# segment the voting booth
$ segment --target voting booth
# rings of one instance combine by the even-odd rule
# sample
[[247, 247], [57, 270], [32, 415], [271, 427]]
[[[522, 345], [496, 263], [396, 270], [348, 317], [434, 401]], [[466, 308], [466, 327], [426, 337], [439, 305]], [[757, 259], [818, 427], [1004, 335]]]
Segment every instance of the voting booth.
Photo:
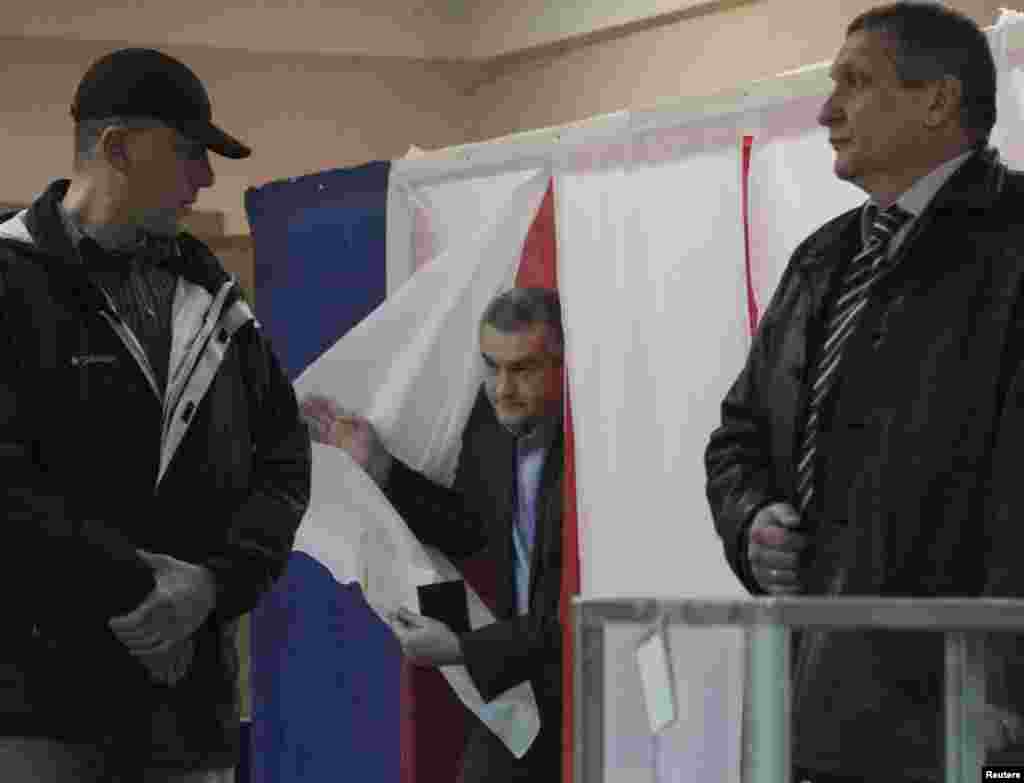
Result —
[[[818, 225], [863, 201], [863, 193], [832, 175], [833, 153], [815, 117], [832, 85], [822, 64], [722, 95], [600, 117], [580, 123], [269, 185], [250, 193], [260, 317], [298, 388], [355, 400], [368, 408], [390, 449], [442, 483], [455, 469], [459, 431], [479, 377], [476, 323], [490, 297], [515, 282], [522, 266], [542, 256], [555, 265], [565, 327], [567, 379], [574, 449], [570, 571], [578, 561], [579, 612], [599, 597], [608, 616], [633, 618], [601, 629], [597, 647], [580, 646], [567, 613], [570, 670], [566, 733], [577, 779], [587, 783], [694, 780], [736, 783], [744, 772], [744, 711], [751, 639], [742, 623], [678, 624], [686, 612], [631, 596], [658, 596], [667, 601], [744, 601], [746, 594], [727, 566], [705, 502], [702, 454], [723, 396], [741, 367], [755, 326], [794, 247]], [[374, 554], [374, 540], [404, 552], [395, 584], [414, 585], [417, 567], [428, 582], [447, 566], [412, 548], [377, 503], [380, 525], [355, 524], [352, 503], [372, 502], [372, 486], [355, 500], [334, 497], [315, 479], [334, 455], [314, 454], [313, 508], [285, 579], [253, 617], [253, 782], [311, 780], [345, 766], [354, 779], [392, 782], [444, 779], [424, 766], [425, 739], [414, 727], [435, 715], [436, 692], [417, 702], [393, 640], [375, 614], [371, 595], [384, 558]], [[999, 121], [992, 139], [1010, 165], [1024, 166], [1024, 24], [1008, 11], [990, 33], [1000, 74]], [[652, 704], [644, 680], [668, 670], [671, 699]], [[522, 725], [502, 724], [514, 743], [530, 735], [529, 708], [522, 707]], [[446, 724], [430, 736], [458, 745], [458, 730]], [[450, 696], [457, 688], [447, 673], [438, 686]], [[584, 623], [592, 640], [596, 614]], [[345, 264], [358, 251], [361, 264]]]

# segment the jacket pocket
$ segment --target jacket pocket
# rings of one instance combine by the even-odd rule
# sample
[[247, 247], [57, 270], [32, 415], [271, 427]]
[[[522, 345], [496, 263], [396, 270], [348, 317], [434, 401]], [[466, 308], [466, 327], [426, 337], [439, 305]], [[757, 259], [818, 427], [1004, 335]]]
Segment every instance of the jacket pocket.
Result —
[[119, 361], [118, 357], [112, 354], [78, 354], [71, 357], [71, 365], [76, 368], [83, 369], [97, 365], [106, 366], [114, 366], [118, 365]]

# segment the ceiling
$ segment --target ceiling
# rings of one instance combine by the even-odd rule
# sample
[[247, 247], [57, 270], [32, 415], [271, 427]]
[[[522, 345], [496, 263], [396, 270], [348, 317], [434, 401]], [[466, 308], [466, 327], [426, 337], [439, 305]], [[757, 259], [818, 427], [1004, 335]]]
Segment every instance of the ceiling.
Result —
[[215, 4], [205, 0], [110, 0], [93, 4], [76, 0], [34, 0], [22, 3], [10, 3], [4, 10], [4, 36], [60, 38], [88, 41], [122, 41], [145, 45], [201, 46], [262, 52], [378, 55], [423, 58], [451, 49], [451, 43], [461, 37], [465, 0], [261, 0], [224, 0]]
[[310, 0], [224, 0], [215, 4], [205, 0], [114, 0], [91, 4], [80, 0], [33, 0], [7, 4], [3, 16], [3, 36], [130, 43], [154, 46], [197, 46], [271, 53], [386, 56], [454, 60], [483, 59], [551, 43], [656, 16], [705, 7], [713, 9], [729, 0], [590, 0], [581, 3], [564, 0]]

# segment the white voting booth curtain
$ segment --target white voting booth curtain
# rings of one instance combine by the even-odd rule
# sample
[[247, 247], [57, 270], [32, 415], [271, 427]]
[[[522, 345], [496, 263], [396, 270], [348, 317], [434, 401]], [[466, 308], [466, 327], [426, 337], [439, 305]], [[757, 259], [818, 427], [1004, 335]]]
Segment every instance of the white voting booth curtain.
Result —
[[[735, 122], [698, 129], [673, 129], [617, 144], [584, 140], [569, 156], [553, 155], [559, 287], [563, 302], [576, 439], [582, 590], [585, 595], [739, 595], [742, 590], [724, 563], [703, 497], [702, 453], [691, 445], [703, 441], [714, 425], [718, 405], [747, 343], [742, 317], [743, 253]], [[445, 180], [420, 162], [393, 166], [389, 216], [406, 211], [398, 236], [389, 230], [389, 269], [418, 267], [425, 248], [441, 250], [486, 217], [531, 170]], [[738, 771], [738, 737], [742, 680], [733, 676], [742, 666], [742, 637], [730, 631], [676, 631], [674, 643], [687, 650], [687, 676], [702, 683], [672, 734], [672, 766], [684, 769], [716, 766], [730, 755], [729, 767]], [[607, 691], [617, 710], [609, 714], [610, 768], [633, 769], [649, 781], [651, 746], [631, 643], [624, 638], [608, 645], [615, 651]], [[681, 182], [721, 182], [727, 185], [689, 199]], [[719, 258], [710, 272], [705, 267], [709, 252]], [[424, 180], [405, 178], [427, 170]]]
[[[384, 302], [304, 371], [294, 384], [298, 396], [324, 395], [370, 419], [390, 454], [439, 483], [451, 485], [457, 464], [461, 434], [484, 376], [475, 326], [490, 299], [513, 284], [525, 237], [548, 184], [548, 172], [533, 172], [519, 178], [490, 203], [490, 212], [456, 234], [439, 255], [394, 290]], [[401, 606], [418, 609], [417, 586], [458, 576], [446, 558], [421, 546], [374, 485], [341, 450], [314, 443], [311, 504], [297, 535], [295, 547], [324, 564], [339, 582], [359, 581], [369, 604], [385, 622]], [[485, 704], [461, 665], [441, 669], [457, 696], [521, 757], [539, 732], [539, 715], [531, 686], [526, 682]], [[494, 621], [492, 616], [470, 588], [470, 618], [474, 628]], [[406, 242], [411, 248], [416, 215], [411, 211]]]
[[[557, 225], [577, 451], [577, 495], [581, 545], [581, 587], [584, 595], [740, 596], [743, 590], [725, 563], [704, 496], [703, 448], [748, 342], [744, 311], [742, 205], [740, 196], [739, 117], [630, 135], [607, 145], [592, 144], [567, 156], [555, 183]], [[734, 630], [671, 630], [669, 646], [681, 656], [678, 721], [664, 732], [656, 759], [645, 714], [634, 646], [649, 628], [609, 628], [606, 711], [608, 780], [649, 780], [652, 764], [660, 769], [663, 780], [691, 780], [698, 769], [702, 779], [734, 779], [738, 773], [742, 683], [742, 633]]]
[[[744, 360], [749, 341], [743, 226], [741, 138], [753, 135], [749, 174], [750, 287], [762, 312], [794, 247], [819, 224], [864, 200], [863, 193], [835, 179], [826, 134], [815, 121], [830, 84], [819, 68], [790, 89], [766, 86], [713, 111], [621, 113], [554, 134], [478, 147], [463, 154], [393, 162], [388, 203], [388, 301], [306, 373], [296, 386], [344, 397], [343, 403], [370, 413], [392, 451], [441, 480], [449, 480], [457, 457], [458, 433], [479, 380], [475, 324], [488, 298], [512, 282], [524, 236], [550, 177], [554, 178], [558, 264], [575, 432], [581, 583], [584, 597], [732, 597], [743, 593], [725, 562], [704, 497], [703, 450], [718, 419], [720, 401]], [[744, 666], [742, 634], [736, 630], [671, 630], [677, 703], [677, 721], [652, 738], [646, 717], [634, 645], [649, 629], [609, 629], [607, 643], [605, 781], [671, 781], [738, 781]], [[1000, 71], [1000, 122], [994, 137], [1011, 163], [1024, 165], [1024, 84], [1018, 15], [1007, 13], [991, 33]], [[330, 509], [318, 506], [316, 485], [313, 500], [323, 529], [332, 525]], [[349, 569], [358, 573], [364, 566], [354, 554]]]

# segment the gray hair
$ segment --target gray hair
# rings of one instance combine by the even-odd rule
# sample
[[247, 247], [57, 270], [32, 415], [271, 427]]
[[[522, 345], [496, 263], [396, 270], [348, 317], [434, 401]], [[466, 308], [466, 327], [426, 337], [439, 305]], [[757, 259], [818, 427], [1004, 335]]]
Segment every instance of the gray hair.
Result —
[[155, 118], [141, 117], [114, 116], [105, 118], [84, 120], [76, 124], [75, 131], [75, 163], [80, 164], [93, 160], [96, 154], [98, 143], [103, 132], [110, 127], [140, 130], [146, 130], [164, 127], [165, 123]]
[[563, 351], [564, 340], [561, 316], [560, 300], [556, 291], [543, 288], [513, 288], [497, 296], [487, 307], [481, 319], [481, 326], [487, 324], [504, 333], [523, 331], [536, 324], [547, 324], [552, 339], [549, 346], [551, 352], [560, 355]]
[[894, 64], [899, 78], [905, 86], [918, 86], [948, 77], [956, 78], [962, 85], [960, 124], [976, 146], [986, 143], [996, 120], [996, 69], [993, 56], [984, 32], [966, 15], [935, 3], [911, 2], [906, 0], [876, 7], [858, 16], [848, 27], [847, 36], [859, 31], [882, 33], [891, 42]]

